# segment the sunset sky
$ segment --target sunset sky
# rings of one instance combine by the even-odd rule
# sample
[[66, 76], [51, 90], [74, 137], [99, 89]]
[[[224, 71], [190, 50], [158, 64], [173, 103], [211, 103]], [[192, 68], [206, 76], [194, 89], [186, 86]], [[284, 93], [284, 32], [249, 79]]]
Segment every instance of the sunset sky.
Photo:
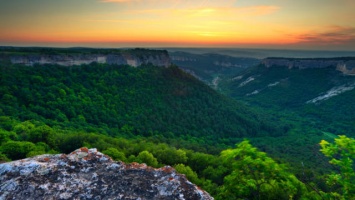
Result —
[[329, 50], [355, 50], [355, 0], [214, 0], [0, 0], [0, 46], [52, 46], [125, 47], [216, 47], [257, 48], [314, 49]]

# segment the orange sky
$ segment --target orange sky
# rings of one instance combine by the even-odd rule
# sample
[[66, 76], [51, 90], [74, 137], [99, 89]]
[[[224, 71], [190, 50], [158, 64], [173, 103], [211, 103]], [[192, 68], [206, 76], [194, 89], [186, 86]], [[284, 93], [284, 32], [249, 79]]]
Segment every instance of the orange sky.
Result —
[[349, 0], [209, 0], [62, 0], [58, 1], [40, 0], [0, 0], [0, 45], [33, 46], [81, 46], [104, 47], [243, 47], [280, 48], [346, 50], [355, 50], [355, 0]]

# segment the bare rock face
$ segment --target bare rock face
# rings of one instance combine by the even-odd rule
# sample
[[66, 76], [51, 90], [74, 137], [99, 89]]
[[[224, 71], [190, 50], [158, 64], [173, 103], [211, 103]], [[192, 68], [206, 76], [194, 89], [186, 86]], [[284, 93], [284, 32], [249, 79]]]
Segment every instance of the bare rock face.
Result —
[[344, 59], [340, 58], [324, 58], [308, 59], [286, 58], [267, 58], [263, 60], [262, 61], [262, 65], [263, 64], [267, 67], [277, 66], [292, 68], [304, 69], [313, 68], [318, 68], [335, 67], [337, 71], [341, 71], [344, 75], [355, 75], [355, 57], [349, 57]]
[[63, 154], [53, 155], [43, 155], [7, 163], [0, 164], [0, 199], [25, 199], [29, 200], [48, 199], [136, 199], [153, 199], [157, 200], [162, 199], [210, 200], [214, 199], [210, 195], [187, 180], [185, 176], [177, 173], [172, 167], [166, 166], [162, 168], [155, 169], [139, 163], [126, 164], [122, 162], [115, 162], [109, 157], [101, 153], [94, 149], [81, 148], [67, 155]]
[[[10, 62], [13, 64], [19, 64], [29, 66], [50, 64], [54, 64], [64, 66], [85, 65], [90, 64], [95, 62], [97, 63], [115, 65], [129, 65], [135, 67], [142, 65], [151, 63], [156, 66], [169, 67], [172, 63], [167, 51], [161, 50], [132, 49], [124, 52], [119, 52], [107, 54], [54, 54], [56, 53], [48, 54], [32, 54], [30, 53], [22, 55], [10, 55], [9, 57]], [[2, 55], [0, 55], [0, 60], [8, 59]]]

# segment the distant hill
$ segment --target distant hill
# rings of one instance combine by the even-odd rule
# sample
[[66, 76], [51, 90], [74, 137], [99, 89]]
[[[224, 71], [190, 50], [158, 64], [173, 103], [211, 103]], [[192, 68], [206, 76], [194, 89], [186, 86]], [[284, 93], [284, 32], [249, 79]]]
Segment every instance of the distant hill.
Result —
[[[248, 68], [221, 81], [219, 85], [219, 89], [222, 93], [246, 104], [262, 113], [272, 116], [276, 123], [288, 125], [288, 134], [281, 137], [266, 137], [250, 138], [251, 142], [262, 150], [274, 156], [291, 163], [295, 168], [302, 169], [307, 165], [322, 174], [322, 169], [327, 169], [326, 161], [319, 154], [319, 141], [323, 139], [328, 140], [332, 140], [339, 135], [355, 136], [355, 76], [347, 75], [341, 71], [337, 70], [337, 65], [329, 65], [322, 67], [289, 67], [289, 61], [283, 66], [284, 60], [277, 58], [278, 65], [266, 66], [263, 64]], [[293, 61], [299, 65], [305, 60], [308, 65], [308, 59], [293, 59]], [[324, 64], [328, 59], [313, 59], [313, 61]], [[337, 60], [343, 62], [342, 58]]]
[[114, 65], [129, 65], [135, 67], [146, 64], [152, 64], [156, 66], [162, 66], [167, 67], [171, 65], [171, 61], [167, 51], [163, 50], [134, 49], [101, 49], [79, 48], [28, 48], [6, 47], [0, 47], [0, 62], [5, 63], [26, 65], [27, 66], [41, 65], [48, 64], [66, 66], [71, 66], [95, 63]]
[[66, 128], [83, 129], [87, 131], [100, 129], [105, 133], [113, 135], [122, 134], [128, 137], [161, 135], [167, 138], [181, 137], [188, 140], [190, 137], [203, 138], [210, 143], [235, 143], [237, 137], [253, 137], [263, 135], [282, 135], [286, 132], [281, 126], [273, 123], [264, 116], [253, 111], [242, 104], [233, 101], [221, 95], [197, 79], [174, 66], [168, 67], [158, 67], [150, 65], [146, 65], [136, 68], [126, 65], [114, 65], [95, 63], [88, 65], [72, 66], [68, 67], [48, 64], [30, 67], [18, 64], [2, 64], [0, 70], [0, 114], [15, 117], [21, 120], [35, 120], [42, 121], [52, 126], [58, 126]]
[[320, 50], [302, 50], [280, 49], [271, 49], [249, 48], [165, 48], [169, 53], [174, 52], [184, 52], [201, 55], [204, 54], [215, 54], [226, 55], [234, 57], [253, 58], [260, 59], [264, 59], [270, 57], [298, 58], [323, 58], [346, 57], [351, 57], [355, 56], [355, 51], [342, 51]]
[[187, 53], [189, 52], [176, 51], [178, 52], [169, 52], [172, 62], [181, 68], [185, 71], [193, 75], [199, 79], [203, 81], [212, 87], [217, 88], [219, 81], [225, 77], [243, 70], [248, 67], [254, 66], [260, 63], [259, 59], [243, 57], [234, 57], [226, 55], [217, 54], [213, 53], [197, 54]]
[[231, 77], [222, 83], [223, 90], [235, 99], [241, 100], [249, 104], [276, 111], [290, 111], [295, 112], [304, 119], [309, 121], [312, 126], [320, 130], [327, 131], [337, 134], [342, 134], [353, 135], [355, 130], [355, 104], [353, 103], [355, 99], [355, 77], [350, 73], [352, 69], [355, 58], [349, 56], [348, 58], [308, 59], [298, 59], [270, 58], [263, 60], [263, 64], [248, 69]]
[[277, 67], [277, 66], [281, 67], [296, 68], [300, 69], [319, 68], [336, 67], [336, 70], [343, 72], [343, 74], [348, 75], [355, 75], [355, 57], [349, 57], [327, 58], [280, 58], [277, 57], [273, 58], [267, 58], [262, 60], [262, 64], [266, 66], [267, 67]]

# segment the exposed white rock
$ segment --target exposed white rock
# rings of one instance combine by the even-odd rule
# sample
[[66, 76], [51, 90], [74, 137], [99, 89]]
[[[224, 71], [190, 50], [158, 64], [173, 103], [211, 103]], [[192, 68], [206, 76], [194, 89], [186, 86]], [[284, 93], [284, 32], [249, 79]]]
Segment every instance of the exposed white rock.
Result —
[[273, 87], [278, 85], [279, 84], [281, 83], [277, 81], [278, 82], [268, 84], [268, 87]]
[[255, 80], [255, 78], [254, 77], [250, 77], [248, 78], [243, 82], [239, 84], [239, 87], [242, 87], [251, 82]]
[[307, 104], [312, 103], [318, 103], [318, 102], [326, 100], [330, 98], [341, 94], [345, 92], [353, 90], [355, 88], [355, 84], [349, 86], [343, 85], [344, 86], [335, 87], [331, 89], [324, 94], [306, 102]]
[[244, 77], [242, 76], [237, 76], [231, 79], [233, 81], [240, 80]]
[[340, 58], [326, 59], [327, 58], [308, 59], [286, 58], [267, 58], [262, 60], [262, 64], [263, 64], [267, 67], [277, 66], [282, 67], [288, 67], [289, 69], [294, 68], [303, 69], [314, 68], [318, 68], [335, 67], [337, 71], [341, 71], [344, 75], [355, 75], [355, 58], [343, 58], [345, 59]]
[[[22, 64], [28, 66], [51, 64], [54, 64], [64, 66], [85, 65], [90, 64], [94, 62], [104, 64], [127, 65], [137, 67], [141, 65], [150, 63], [156, 66], [162, 66], [167, 67], [171, 65], [171, 60], [167, 52], [168, 51], [156, 50], [136, 50], [134, 49], [127, 52], [119, 52], [107, 54], [36, 54], [18, 55], [14, 55], [10, 56], [10, 62], [14, 64]], [[144, 51], [144, 54], [141, 52]]]
[[219, 76], [215, 77], [212, 81], [212, 87], [215, 89], [217, 89], [220, 81], [221, 81], [220, 77]]
[[261, 92], [258, 90], [256, 90], [251, 93], [246, 94], [246, 96], [256, 95], [257, 94]]

